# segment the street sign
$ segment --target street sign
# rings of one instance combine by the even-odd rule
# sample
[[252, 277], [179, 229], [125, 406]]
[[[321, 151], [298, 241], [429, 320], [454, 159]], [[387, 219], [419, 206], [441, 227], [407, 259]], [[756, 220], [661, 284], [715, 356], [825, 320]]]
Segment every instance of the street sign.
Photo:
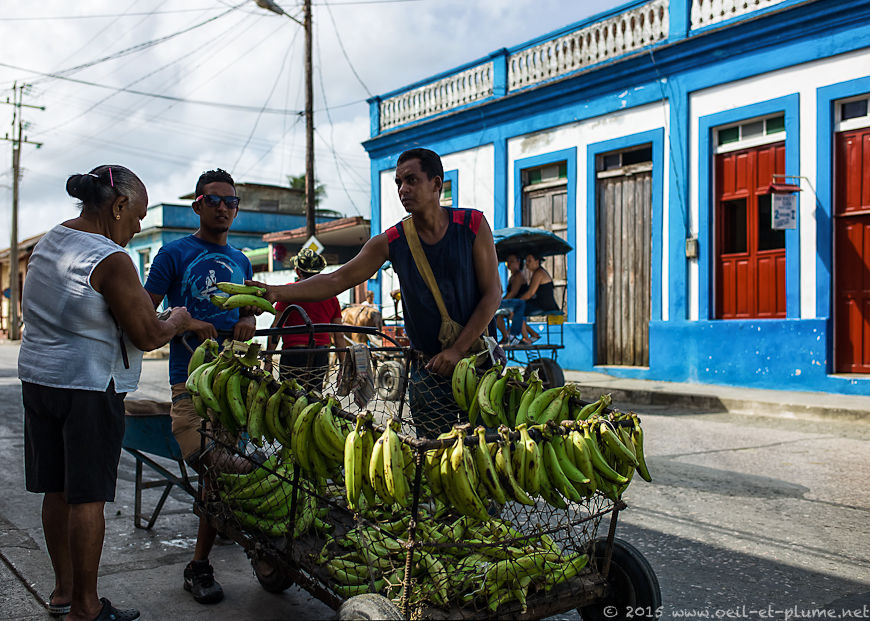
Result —
[[307, 248], [319, 254], [321, 254], [326, 247], [316, 238], [317, 237], [313, 235], [303, 244], [302, 248]]
[[772, 196], [772, 227], [775, 230], [790, 229], [796, 229], [797, 203], [797, 193], [774, 193]]

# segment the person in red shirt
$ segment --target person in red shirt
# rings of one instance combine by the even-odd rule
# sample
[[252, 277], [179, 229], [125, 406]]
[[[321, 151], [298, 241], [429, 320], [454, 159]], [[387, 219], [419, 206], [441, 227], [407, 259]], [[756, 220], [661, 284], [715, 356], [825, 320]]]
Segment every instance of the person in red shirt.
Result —
[[[331, 339], [335, 347], [343, 347], [343, 333], [314, 332], [314, 348], [318, 351], [311, 351], [310, 334], [306, 332], [298, 334], [282, 335], [283, 349], [280, 358], [280, 375], [282, 379], [294, 378], [307, 390], [322, 391], [323, 383], [329, 364], [329, 347]], [[332, 297], [321, 301], [297, 303], [308, 315], [313, 324], [324, 323], [342, 324], [341, 311], [337, 297]], [[307, 248], [303, 248], [291, 261], [296, 270], [297, 282], [319, 273], [327, 266], [323, 256]], [[291, 311], [283, 324], [279, 324], [283, 312], [290, 304], [278, 302], [274, 305], [277, 312], [273, 327], [305, 325], [303, 318], [297, 311]], [[274, 342], [270, 340], [269, 349], [273, 347]]]

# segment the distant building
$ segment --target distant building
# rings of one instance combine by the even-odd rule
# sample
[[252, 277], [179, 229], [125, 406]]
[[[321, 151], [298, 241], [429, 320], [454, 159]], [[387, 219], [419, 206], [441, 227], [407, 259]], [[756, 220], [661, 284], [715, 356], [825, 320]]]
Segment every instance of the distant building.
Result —
[[[239, 211], [228, 235], [228, 244], [245, 251], [254, 251], [255, 271], [267, 270], [261, 251], [269, 244], [263, 240], [263, 235], [275, 231], [305, 226], [304, 191], [287, 187], [243, 182], [236, 185], [236, 191], [241, 200]], [[149, 207], [141, 232], [135, 236], [127, 246], [127, 251], [131, 255], [144, 283], [151, 261], [162, 246], [172, 241], [193, 233], [199, 227], [199, 216], [192, 210], [193, 193], [179, 197], [190, 202], [183, 204], [160, 203]], [[321, 222], [337, 219], [336, 213], [317, 210], [316, 221]]]
[[[228, 236], [228, 243], [244, 251], [268, 248], [269, 243], [263, 240], [264, 234], [305, 227], [304, 191], [280, 186], [241, 182], [236, 185], [237, 193], [241, 199], [239, 211]], [[147, 214], [142, 223], [142, 230], [127, 245], [126, 250], [131, 256], [144, 283], [151, 261], [162, 246], [174, 240], [193, 233], [199, 227], [199, 219], [192, 208], [193, 194], [179, 197], [190, 202], [183, 204], [161, 203], [149, 206]], [[9, 248], [0, 250], [0, 292], [6, 292], [0, 299], [0, 337], [5, 337], [8, 332], [7, 325], [9, 314]], [[28, 261], [33, 250], [43, 233], [19, 242], [18, 276], [22, 291]], [[317, 210], [316, 219], [319, 224], [340, 218], [340, 214], [326, 210]], [[255, 264], [255, 272], [266, 268], [265, 262], [259, 261]]]
[[551, 229], [569, 241], [574, 251], [546, 261], [567, 315], [561, 365], [568, 369], [599, 370], [624, 377], [870, 395], [870, 109], [870, 0], [635, 0], [623, 6], [370, 100], [371, 138], [363, 143], [371, 159], [373, 233], [381, 232], [404, 215], [393, 181], [397, 156], [409, 146], [425, 146], [442, 154], [450, 204], [481, 209], [495, 228], [524, 225]]

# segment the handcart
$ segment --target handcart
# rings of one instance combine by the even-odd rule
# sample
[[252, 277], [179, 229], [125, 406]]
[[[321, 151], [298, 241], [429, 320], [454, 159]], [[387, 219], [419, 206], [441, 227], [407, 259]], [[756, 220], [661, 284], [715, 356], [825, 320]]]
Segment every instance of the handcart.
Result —
[[[502, 345], [508, 360], [524, 364], [527, 379], [533, 370], [537, 371], [547, 387], [564, 385], [564, 373], [557, 360], [558, 352], [564, 348], [564, 323], [566, 318], [563, 310], [545, 312], [539, 327], [543, 333], [537, 342], [530, 344]], [[521, 258], [530, 253], [535, 253], [543, 257], [565, 254], [574, 249], [569, 243], [550, 231], [531, 227], [510, 227], [494, 230], [493, 235], [498, 261], [505, 261], [509, 255], [513, 254]], [[505, 316], [508, 311], [501, 309], [497, 314]]]
[[[368, 356], [387, 354], [404, 359], [404, 374], [399, 402], [383, 399], [376, 390], [366, 389], [367, 369], [358, 364], [362, 377], [350, 378], [332, 369], [278, 368], [267, 374], [240, 356], [229, 373], [227, 397], [233, 398], [234, 375], [246, 377], [252, 397], [247, 425], [209, 408], [202, 428], [203, 454], [230, 453], [247, 464], [246, 472], [225, 472], [207, 465], [221, 460], [207, 460], [195, 512], [244, 548], [264, 589], [278, 593], [295, 583], [337, 611], [338, 619], [438, 619], [541, 618], [578, 609], [585, 619], [621, 619], [633, 616], [655, 616], [661, 603], [660, 587], [651, 566], [635, 548], [615, 536], [618, 517], [626, 503], [597, 493], [558, 508], [540, 499], [524, 505], [509, 499], [503, 505], [490, 502], [483, 516], [471, 517], [435, 499], [433, 457], [441, 449], [457, 450], [463, 467], [468, 467], [464, 446], [504, 452], [519, 435], [516, 431], [487, 429], [464, 435], [469, 425], [453, 427], [463, 416], [447, 388], [419, 374], [419, 354], [374, 329], [305, 322], [303, 326], [258, 330], [260, 336], [322, 332], [360, 332], [379, 336], [384, 346], [368, 352]], [[338, 430], [340, 437], [350, 434], [373, 456], [368, 468], [376, 495], [368, 496], [367, 477], [354, 478], [355, 464], [326, 440]], [[383, 453], [386, 471], [398, 467], [404, 477], [395, 477], [394, 489], [384, 485], [374, 457]], [[345, 478], [363, 481], [364, 489], [350, 509]], [[215, 373], [217, 390], [208, 397], [221, 399], [219, 360], [197, 377]], [[310, 373], [316, 374], [323, 390], [301, 390], [301, 384], [311, 385]], [[339, 347], [334, 353], [359, 358], [359, 351]], [[260, 393], [268, 395], [264, 425], [259, 418], [264, 404]], [[401, 478], [410, 486], [403, 493], [398, 483]], [[443, 485], [459, 486], [455, 477]], [[364, 437], [375, 441], [367, 450]], [[597, 536], [606, 522], [606, 536]], [[281, 351], [264, 351], [261, 355], [270, 356]]]

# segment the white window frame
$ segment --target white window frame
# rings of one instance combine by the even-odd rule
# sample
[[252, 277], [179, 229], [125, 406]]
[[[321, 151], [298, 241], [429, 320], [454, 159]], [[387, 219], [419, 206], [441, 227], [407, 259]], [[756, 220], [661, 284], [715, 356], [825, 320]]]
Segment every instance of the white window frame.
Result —
[[[870, 94], [864, 94], [835, 101], [835, 131], [839, 132], [870, 127]], [[842, 104], [848, 103], [862, 100], [868, 100], [868, 112], [865, 116], [852, 118], [845, 120], [841, 120], [842, 108]]]
[[[738, 122], [725, 125], [719, 126], [714, 129], [714, 141], [715, 147], [714, 154], [720, 154], [784, 141], [788, 132], [785, 130], [771, 134], [766, 133], [766, 124], [767, 120], [784, 116], [782, 112], [778, 112], [773, 114], [748, 119], [744, 119]], [[719, 145], [719, 132], [725, 130], [752, 124], [760, 121], [764, 122], [765, 133], [759, 136], [745, 139], [742, 138], [735, 142]]]

